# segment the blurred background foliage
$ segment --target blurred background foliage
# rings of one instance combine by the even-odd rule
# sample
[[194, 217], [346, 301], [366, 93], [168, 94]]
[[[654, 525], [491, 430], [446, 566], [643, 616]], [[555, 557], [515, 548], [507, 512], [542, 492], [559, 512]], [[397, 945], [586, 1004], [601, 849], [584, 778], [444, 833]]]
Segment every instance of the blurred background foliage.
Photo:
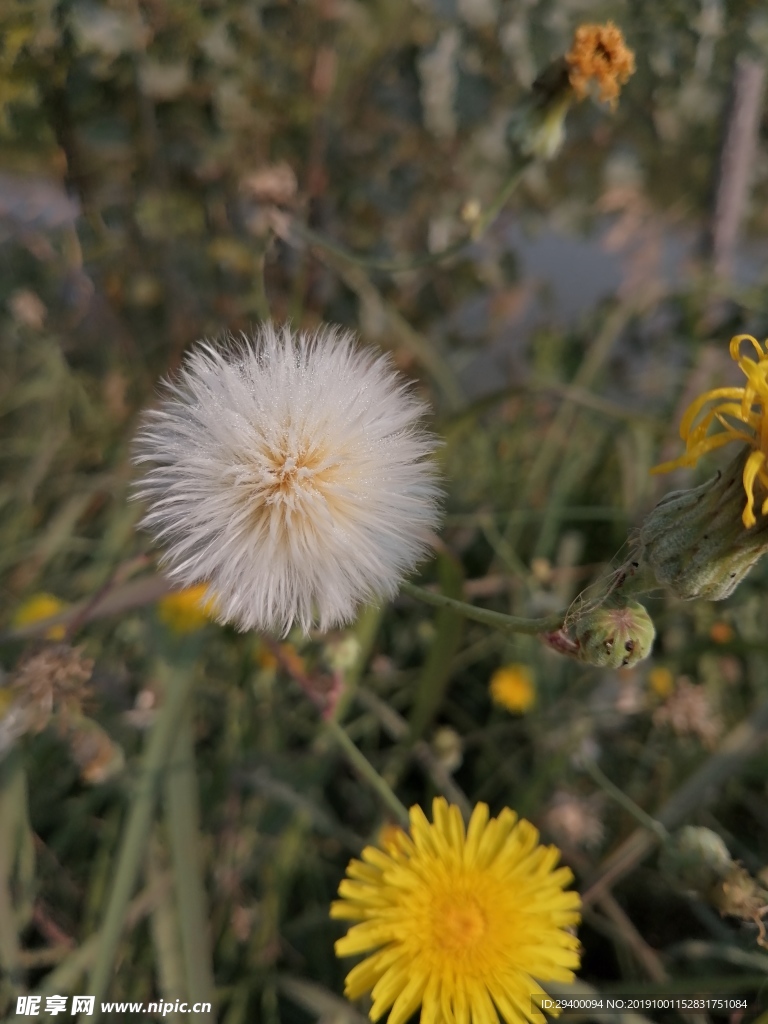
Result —
[[[441, 553], [424, 576], [463, 598], [524, 616], [557, 612], [602, 574], [633, 528], [663, 492], [694, 477], [649, 478], [654, 463], [678, 453], [678, 413], [703, 388], [736, 379], [725, 345], [732, 332], [766, 333], [768, 174], [761, 103], [743, 149], [728, 134], [739, 110], [732, 91], [744, 62], [762, 90], [768, 16], [755, 0], [652, 0], [603, 4], [583, 0], [305, 0], [301, 2], [0, 0], [0, 574], [0, 613], [9, 628], [30, 596], [44, 593], [80, 610], [66, 635], [91, 661], [48, 718], [12, 725], [29, 642], [4, 634], [0, 738], [0, 1015], [24, 992], [86, 992], [136, 766], [172, 664], [191, 674], [197, 783], [185, 793], [166, 792], [125, 928], [111, 998], [178, 998], [215, 979], [218, 1021], [360, 1021], [340, 997], [347, 965], [335, 962], [328, 908], [347, 861], [389, 821], [386, 808], [340, 754], [296, 680], [330, 678], [346, 686], [337, 714], [351, 737], [405, 803], [428, 805], [433, 795], [517, 809], [557, 843], [586, 891], [583, 981], [605, 990], [745, 992], [752, 1008], [744, 1017], [688, 1016], [692, 1020], [761, 1020], [768, 956], [756, 946], [757, 926], [720, 915], [664, 880], [647, 848], [631, 856], [639, 808], [673, 827], [687, 821], [714, 829], [753, 873], [768, 862], [766, 570], [760, 566], [725, 604], [683, 603], [658, 595], [650, 605], [659, 633], [653, 657], [632, 671], [598, 671], [558, 657], [531, 638], [508, 638], [403, 599], [337, 635], [275, 642], [200, 622], [182, 635], [156, 602], [164, 590], [130, 500], [130, 443], [140, 413], [195, 339], [248, 330], [267, 314], [303, 327], [338, 321], [388, 350], [431, 402], [443, 450], [448, 509]], [[511, 171], [508, 122], [539, 70], [566, 50], [578, 23], [613, 18], [636, 53], [637, 69], [614, 113], [586, 101], [571, 111], [565, 148], [551, 164], [533, 166], [492, 228], [454, 257], [394, 274], [348, 252], [387, 261], [438, 252], [465, 235], [473, 207], [485, 208]], [[210, 935], [195, 952], [184, 947], [186, 892], [174, 856], [174, 828], [198, 838]], [[737, 198], [736, 230], [718, 234], [727, 196]], [[610, 876], [611, 855], [630, 849], [622, 870]]]

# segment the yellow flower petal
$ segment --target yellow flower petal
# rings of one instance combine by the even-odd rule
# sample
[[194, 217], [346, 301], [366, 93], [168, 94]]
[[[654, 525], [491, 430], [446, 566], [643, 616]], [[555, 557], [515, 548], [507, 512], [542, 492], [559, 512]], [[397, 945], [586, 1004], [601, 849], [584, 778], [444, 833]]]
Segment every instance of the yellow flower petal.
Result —
[[764, 463], [766, 456], [762, 451], [756, 451], [751, 453], [745, 464], [743, 472], [743, 482], [747, 498], [747, 503], [742, 515], [742, 519], [745, 527], [750, 528], [756, 524], [756, 518], [754, 514], [754, 483], [760, 469]]
[[734, 361], [739, 362], [740, 358], [740, 346], [743, 341], [749, 341], [755, 349], [757, 354], [760, 359], [765, 358], [765, 354], [760, 344], [753, 336], [746, 334], [741, 334], [733, 337], [730, 342], [729, 349], [731, 357]]
[[[682, 417], [680, 435], [686, 443], [686, 451], [677, 459], [666, 462], [652, 469], [651, 473], [661, 473], [685, 466], [693, 466], [702, 455], [733, 442], [741, 443], [753, 450], [744, 464], [743, 479], [746, 501], [741, 520], [748, 528], [755, 525], [756, 485], [768, 491], [768, 473], [765, 468], [768, 449], [768, 346], [764, 347], [751, 335], [742, 334], [732, 337], [729, 348], [731, 356], [746, 377], [746, 385], [740, 388], [717, 388], [704, 393], [692, 402]], [[752, 346], [756, 359], [741, 354], [741, 346], [745, 342]], [[760, 506], [761, 515], [768, 514], [768, 497], [761, 497]], [[709, 427], [716, 422], [721, 426], [722, 432], [708, 435]], [[715, 403], [707, 412], [701, 415], [708, 403]], [[743, 424], [745, 429], [740, 429], [736, 424]]]
[[732, 387], [716, 389], [706, 392], [693, 401], [683, 416], [680, 426], [680, 437], [686, 441], [694, 420], [701, 410], [709, 401], [719, 398], [741, 398], [743, 395], [743, 388]]

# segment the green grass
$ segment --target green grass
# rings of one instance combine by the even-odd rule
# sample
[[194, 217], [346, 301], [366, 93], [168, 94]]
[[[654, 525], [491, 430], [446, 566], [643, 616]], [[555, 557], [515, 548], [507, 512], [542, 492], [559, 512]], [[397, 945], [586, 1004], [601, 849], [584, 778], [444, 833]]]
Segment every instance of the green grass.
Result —
[[[582, 986], [607, 992], [743, 992], [751, 1005], [744, 1021], [767, 1021], [763, 992], [768, 966], [755, 923], [719, 913], [661, 875], [656, 857], [665, 832], [692, 823], [715, 830], [754, 876], [768, 863], [766, 569], [761, 563], [726, 603], [682, 602], [658, 590], [647, 602], [658, 631], [653, 655], [632, 671], [608, 672], [556, 655], [531, 635], [494, 629], [493, 614], [555, 621], [583, 589], [602, 579], [642, 518], [666, 491], [706, 479], [719, 458], [676, 478], [651, 478], [650, 467], [679, 453], [678, 414], [696, 393], [733, 377], [725, 346], [732, 332], [765, 333], [766, 283], [713, 283], [705, 260], [683, 259], [669, 277], [670, 240], [708, 225], [726, 87], [749, 28], [739, 5], [728, 5], [708, 69], [706, 26], [689, 4], [594, 6], [499, 4], [497, 22], [484, 26], [402, 0], [357, 5], [217, 3], [100, 7], [89, 24], [78, 6], [39, 2], [0, 10], [0, 214], [0, 460], [0, 661], [6, 685], [41, 637], [12, 631], [12, 617], [27, 596], [47, 591], [75, 610], [68, 639], [95, 662], [84, 713], [125, 756], [124, 768], [89, 785], [61, 718], [9, 735], [15, 694], [0, 688], [0, 1018], [12, 1020], [18, 994], [91, 994], [114, 1000], [211, 999], [221, 1024], [362, 1020], [367, 1008], [347, 1004], [328, 910], [349, 859], [408, 807], [443, 794], [466, 810], [481, 800], [528, 816], [562, 851], [584, 897]], [[435, 594], [435, 609], [406, 589], [391, 606], [366, 610], [348, 631], [287, 639], [311, 679], [340, 667], [346, 688], [332, 721], [324, 720], [271, 640], [213, 625], [179, 639], [156, 615], [163, 584], [131, 494], [131, 437], [158, 384], [196, 339], [249, 329], [268, 311], [301, 327], [338, 321], [390, 352], [433, 409], [447, 500], [440, 554], [411, 581]], [[459, 212], [469, 198], [488, 209], [516, 168], [502, 141], [504, 119], [523, 94], [526, 59], [538, 69], [564, 49], [578, 18], [620, 22], [639, 61], [614, 116], [587, 103], [573, 110], [563, 156], [524, 175], [500, 217], [475, 244], [439, 261], [429, 238], [451, 244], [468, 232]], [[616, 258], [621, 282], [574, 316], [564, 316], [505, 243], [509, 226], [599, 239], [607, 224], [626, 235]], [[419, 61], [452, 26], [457, 32], [455, 135], [438, 138], [424, 120]], [[528, 665], [536, 679], [537, 704], [521, 717], [492, 705], [487, 688], [494, 669], [516, 661]], [[283, 160], [298, 176], [298, 193], [276, 210], [248, 187], [253, 171]], [[651, 683], [658, 668], [695, 685], [699, 716], [671, 720]], [[765, 174], [759, 167], [746, 232], [764, 229]], [[445, 726], [455, 732], [462, 764], [448, 766], [433, 738]], [[438, 595], [474, 604], [474, 619]], [[392, 273], [388, 262], [422, 264]]]

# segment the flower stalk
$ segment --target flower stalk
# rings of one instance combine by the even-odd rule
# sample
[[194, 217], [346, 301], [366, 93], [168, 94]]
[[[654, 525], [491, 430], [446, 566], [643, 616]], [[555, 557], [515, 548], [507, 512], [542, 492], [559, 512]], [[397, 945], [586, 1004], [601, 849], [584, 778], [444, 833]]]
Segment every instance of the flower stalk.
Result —
[[169, 669], [164, 702], [157, 715], [142, 761], [131, 804], [118, 851], [113, 882], [99, 935], [100, 941], [98, 952], [90, 975], [87, 992], [95, 998], [95, 1015], [81, 1018], [93, 1024], [98, 1024], [101, 1014], [100, 1005], [107, 993], [112, 976], [117, 950], [123, 930], [130, 900], [136, 886], [148, 839], [162, 778], [170, 753], [177, 724], [192, 688], [192, 674], [188, 666], [183, 664]]

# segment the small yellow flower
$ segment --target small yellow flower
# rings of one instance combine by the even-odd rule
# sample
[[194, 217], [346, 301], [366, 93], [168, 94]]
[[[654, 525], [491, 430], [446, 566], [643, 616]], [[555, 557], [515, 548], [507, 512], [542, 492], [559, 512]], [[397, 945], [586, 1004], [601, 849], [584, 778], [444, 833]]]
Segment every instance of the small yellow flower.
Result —
[[254, 656], [259, 667], [263, 670], [271, 672], [277, 668], [278, 664], [278, 659], [271, 649], [262, 642], [260, 642], [258, 647]]
[[[754, 510], [756, 484], [768, 490], [768, 468], [766, 461], [768, 454], [768, 355], [754, 337], [742, 334], [730, 339], [730, 353], [747, 379], [746, 386], [716, 388], [701, 395], [688, 407], [681, 421], [680, 436], [686, 443], [686, 453], [679, 458], [655, 467], [652, 473], [664, 473], [683, 466], [693, 466], [702, 455], [734, 441], [740, 442], [753, 449], [744, 466], [742, 479], [747, 500], [741, 517], [746, 529], [755, 526], [757, 521]], [[741, 344], [745, 341], [752, 345], [757, 355], [757, 361], [741, 354]], [[725, 430], [707, 437], [709, 428], [715, 419]], [[768, 496], [762, 501], [761, 515], [768, 513]], [[704, 415], [699, 417], [707, 403], [716, 402]]]
[[490, 684], [490, 692], [493, 702], [513, 713], [525, 714], [536, 702], [536, 693], [533, 674], [527, 666], [522, 664], [510, 664], [494, 672]]
[[208, 584], [203, 583], [170, 593], [158, 602], [158, 615], [161, 621], [175, 633], [182, 634], [194, 632], [202, 628], [210, 622], [214, 616], [215, 599], [210, 594]]
[[622, 32], [616, 25], [609, 21], [605, 25], [583, 24], [575, 30], [572, 48], [564, 57], [568, 66], [570, 83], [578, 98], [582, 99], [587, 95], [590, 81], [594, 80], [598, 86], [600, 100], [608, 102], [615, 107], [621, 88], [635, 71], [634, 53], [626, 46]]
[[648, 684], [652, 692], [661, 699], [666, 699], [672, 692], [674, 688], [674, 677], [671, 671], [665, 667], [657, 667], [650, 670], [647, 678]]
[[[16, 611], [12, 621], [14, 626], [19, 627], [30, 625], [43, 621], [62, 612], [66, 607], [65, 603], [49, 593], [40, 593], [32, 596], [22, 603]], [[45, 639], [60, 640], [65, 637], [66, 629], [65, 625], [57, 625], [49, 628], [45, 633]]]
[[574, 877], [567, 867], [555, 868], [560, 854], [555, 846], [542, 847], [537, 829], [505, 808], [497, 818], [490, 818], [487, 804], [476, 805], [466, 830], [458, 808], [437, 797], [433, 803], [433, 824], [418, 806], [410, 809], [410, 834], [403, 833], [385, 850], [367, 846], [360, 860], [352, 860], [338, 890], [341, 899], [332, 904], [331, 917], [355, 922], [334, 947], [338, 956], [367, 955], [346, 977], [345, 994], [352, 1001], [371, 991], [370, 1020], [377, 1021], [389, 1010], [388, 1024], [404, 1024], [421, 1004], [423, 1022], [454, 1021], [464, 1024], [498, 1024], [499, 1015], [509, 1024], [543, 1018], [532, 1008], [532, 999], [545, 995], [536, 980], [570, 982], [579, 963], [579, 941], [570, 929], [580, 922], [578, 893], [564, 890]]
[[262, 641], [256, 653], [255, 658], [260, 668], [270, 672], [276, 671], [279, 667], [293, 676], [303, 676], [306, 671], [305, 661], [297, 651], [294, 645], [288, 642], [279, 643], [273, 650], [267, 643]]

